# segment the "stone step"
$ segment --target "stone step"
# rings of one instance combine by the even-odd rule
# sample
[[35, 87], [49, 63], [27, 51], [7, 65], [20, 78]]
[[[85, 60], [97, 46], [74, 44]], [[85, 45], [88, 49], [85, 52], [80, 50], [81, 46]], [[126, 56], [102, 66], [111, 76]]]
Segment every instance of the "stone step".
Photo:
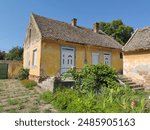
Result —
[[123, 82], [132, 82], [132, 80], [130, 79], [119, 79]]
[[4, 95], [0, 95], [0, 99], [2, 100], [8, 98], [6, 99], [10, 98], [14, 98], [17, 97], [15, 98], [27, 95], [29, 96], [36, 95], [38, 94], [32, 93], [27, 93], [29, 94], [25, 93], [21, 93], [19, 94], [12, 94]]
[[135, 88], [131, 88], [134, 90], [144, 90], [144, 87], [137, 87]]
[[136, 84], [131, 84], [133, 85], [128, 85], [132, 88], [136, 88], [141, 87], [140, 85]]
[[[36, 97], [37, 98], [40, 96], [38, 95], [30, 95], [32, 96], [25, 95], [27, 96], [17, 97], [9, 98], [12, 100], [18, 100], [27, 99], [30, 98], [28, 99]], [[8, 98], [4, 99], [2, 99], [1, 102], [7, 102], [8, 100]]]

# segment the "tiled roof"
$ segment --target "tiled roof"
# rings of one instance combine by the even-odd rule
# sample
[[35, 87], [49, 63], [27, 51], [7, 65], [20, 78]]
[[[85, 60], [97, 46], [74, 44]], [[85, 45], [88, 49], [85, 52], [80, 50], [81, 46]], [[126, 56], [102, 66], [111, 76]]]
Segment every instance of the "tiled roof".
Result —
[[82, 44], [84, 44], [95, 45], [104, 47], [113, 48], [121, 49], [123, 47], [119, 43], [112, 38], [107, 35], [101, 31], [98, 32], [100, 33], [96, 33], [89, 29], [83, 27], [77, 26], [73, 26], [70, 24], [56, 20], [51, 19], [41, 16], [34, 14], [32, 14], [32, 15], [35, 20], [41, 33], [43, 39], [47, 39], [62, 40], [66, 41], [71, 42]]

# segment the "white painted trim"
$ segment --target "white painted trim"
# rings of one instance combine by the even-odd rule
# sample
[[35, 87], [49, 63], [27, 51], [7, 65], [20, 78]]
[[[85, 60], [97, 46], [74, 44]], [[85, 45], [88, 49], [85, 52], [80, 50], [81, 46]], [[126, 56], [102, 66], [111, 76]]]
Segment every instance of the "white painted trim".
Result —
[[98, 52], [92, 52], [91, 55], [91, 61], [92, 59], [91, 63], [93, 64], [93, 54], [98, 54], [98, 64], [100, 64], [100, 53]]
[[103, 63], [105, 63], [104, 60], [104, 56], [105, 54], [109, 54], [110, 56], [110, 66], [112, 66], [112, 53], [110, 52], [104, 52], [103, 55]]

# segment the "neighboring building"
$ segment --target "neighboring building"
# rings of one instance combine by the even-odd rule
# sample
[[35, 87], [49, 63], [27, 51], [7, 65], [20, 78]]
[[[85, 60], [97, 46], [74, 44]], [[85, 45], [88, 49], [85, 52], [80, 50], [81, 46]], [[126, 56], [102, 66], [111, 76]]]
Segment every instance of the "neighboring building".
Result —
[[124, 53], [123, 56], [123, 74], [128, 77], [132, 78], [132, 80], [140, 84], [143, 84], [145, 88], [150, 89], [150, 27], [146, 27], [142, 29], [138, 29], [132, 36], [123, 48]]
[[73, 19], [71, 24], [55, 20], [32, 14], [30, 18], [30, 22], [28, 26], [26, 37], [24, 44], [24, 68], [30, 68], [30, 79], [36, 79], [38, 82], [40, 78], [49, 76], [53, 76], [59, 73], [61, 74], [74, 65], [77, 68], [82, 68], [86, 64], [98, 64], [102, 63], [107, 64], [115, 68], [119, 72], [121, 72], [123, 66], [121, 54], [122, 54], [122, 46], [112, 38], [107, 35], [101, 31], [98, 30], [98, 24], [94, 24], [94, 29], [88, 29], [77, 25], [77, 19]]
[[13, 78], [17, 78], [18, 76], [19, 71], [23, 66], [23, 65], [22, 61], [18, 61], [12, 60], [13, 61], [9, 60], [0, 60], [0, 79], [5, 79], [9, 78], [9, 79]]

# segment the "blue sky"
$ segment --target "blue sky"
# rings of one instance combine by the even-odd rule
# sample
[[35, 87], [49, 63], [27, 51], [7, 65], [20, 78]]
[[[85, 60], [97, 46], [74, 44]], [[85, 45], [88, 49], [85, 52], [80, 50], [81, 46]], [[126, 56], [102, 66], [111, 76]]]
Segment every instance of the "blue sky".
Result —
[[23, 42], [25, 37], [27, 25], [28, 25], [29, 19], [30, 14], [33, 12], [40, 15], [47, 16], [47, 17], [59, 20], [64, 21], [69, 23], [73, 17], [78, 18], [78, 25], [84, 26], [92, 29], [93, 23], [101, 21], [108, 22], [118, 19], [122, 19], [125, 24], [131, 26], [135, 28], [141, 28], [145, 26], [150, 26], [150, 1], [148, 0], [0, 0], [0, 50], [8, 51], [10, 49], [15, 46], [23, 46]]

